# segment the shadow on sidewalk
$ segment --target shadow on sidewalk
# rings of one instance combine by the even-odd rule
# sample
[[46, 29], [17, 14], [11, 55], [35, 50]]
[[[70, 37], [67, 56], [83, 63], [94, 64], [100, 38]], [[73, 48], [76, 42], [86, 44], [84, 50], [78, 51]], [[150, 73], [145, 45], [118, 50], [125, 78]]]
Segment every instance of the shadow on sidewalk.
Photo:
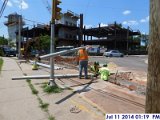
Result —
[[86, 87], [85, 85], [82, 89], [74, 91], [72, 91], [74, 92], [70, 94], [60, 100], [56, 102], [56, 104], [60, 104], [66, 100], [70, 98], [77, 93], [81, 94], [79, 93], [84, 92], [90, 91], [88, 90], [90, 89], [86, 89], [93, 83], [94, 80], [92, 79], [90, 82], [86, 83]]

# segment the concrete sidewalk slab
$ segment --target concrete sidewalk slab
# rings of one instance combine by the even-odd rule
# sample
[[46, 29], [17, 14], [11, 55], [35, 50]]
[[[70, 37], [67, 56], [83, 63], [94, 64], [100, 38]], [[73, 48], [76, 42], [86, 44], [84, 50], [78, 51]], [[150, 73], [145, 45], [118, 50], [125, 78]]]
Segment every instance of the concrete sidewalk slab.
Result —
[[4, 63], [0, 76], [0, 116], [0, 120], [44, 120], [46, 119], [46, 115], [44, 113], [38, 106], [37, 98], [32, 95], [31, 91], [26, 82], [27, 81], [13, 81], [10, 79], [14, 76], [22, 76], [23, 74], [20, 68], [15, 60], [11, 58], [3, 57]]
[[[75, 92], [71, 90], [65, 90], [61, 93], [57, 94], [51, 94], [49, 95], [43, 92], [41, 86], [44, 82], [48, 82], [50, 80], [46, 80], [32, 80], [32, 83], [39, 92], [39, 96], [44, 102], [45, 103], [49, 103], [49, 113], [57, 119], [55, 120], [63, 120], [61, 119], [70, 120], [83, 120], [81, 119], [88, 120], [103, 120], [104, 118], [104, 114], [98, 110], [96, 109], [91, 105], [87, 103], [82, 99], [79, 97], [78, 93]], [[25, 73], [28, 75], [37, 75], [37, 73], [41, 75], [47, 74], [49, 73], [49, 69], [44, 68], [44, 69], [41, 68], [36, 71], [34, 71], [32, 72], [30, 64], [22, 63], [20, 66], [24, 74]], [[73, 74], [78, 72], [70, 69], [64, 69], [62, 70], [55, 70], [55, 73], [58, 74], [73, 73]], [[80, 108], [80, 112], [78, 113], [71, 113], [70, 110], [76, 106], [79, 110]], [[63, 85], [62, 81], [56, 79], [56, 83]], [[84, 84], [89, 82], [87, 79]], [[66, 81], [66, 79], [64, 79], [62, 80]], [[25, 68], [25, 69], [22, 68], [26, 67]], [[65, 83], [67, 82], [63, 82]]]
[[24, 99], [20, 99], [14, 100], [16, 101], [11, 100], [8, 102], [6, 102], [0, 103], [1, 108], [0, 109], [0, 113], [2, 117], [2, 118], [0, 117], [1, 120], [45, 120], [47, 117], [38, 106], [39, 106], [37, 101], [35, 97], [34, 99], [32, 98], [26, 98]]
[[[85, 96], [90, 100], [102, 108], [105, 112], [114, 113], [144, 113], [145, 100], [144, 96], [138, 95], [133, 92], [134, 91], [129, 91], [128, 89], [124, 88], [121, 87], [108, 82], [103, 81], [106, 86], [102, 89], [101, 90], [99, 86], [99, 89], [96, 88], [95, 90], [85, 93]], [[112, 109], [107, 109], [110, 108]], [[91, 87], [93, 87], [92, 85]]]

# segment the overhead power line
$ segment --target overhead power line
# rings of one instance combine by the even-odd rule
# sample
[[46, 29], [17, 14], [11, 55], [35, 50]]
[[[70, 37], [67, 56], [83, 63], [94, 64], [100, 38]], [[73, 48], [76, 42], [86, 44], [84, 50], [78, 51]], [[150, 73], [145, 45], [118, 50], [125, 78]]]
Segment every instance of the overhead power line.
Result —
[[52, 9], [50, 4], [49, 4], [48, 0], [42, 0], [42, 1], [46, 8], [49, 13], [51, 14], [51, 9]]
[[1, 8], [0, 13], [0, 18], [1, 18], [5, 9], [8, 2], [8, 0], [4, 0], [4, 1]]

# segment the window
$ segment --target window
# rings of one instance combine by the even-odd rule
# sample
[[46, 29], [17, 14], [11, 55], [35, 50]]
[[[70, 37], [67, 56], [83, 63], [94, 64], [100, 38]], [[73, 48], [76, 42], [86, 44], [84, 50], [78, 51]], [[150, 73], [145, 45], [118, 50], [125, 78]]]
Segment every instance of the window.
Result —
[[65, 38], [68, 38], [68, 34], [65, 34]]
[[72, 26], [72, 23], [70, 23], [70, 26]]
[[68, 21], [66, 21], [65, 24], [68, 25]]
[[113, 51], [111, 52], [113, 53], [120, 53], [116, 50], [115, 50]]
[[73, 38], [76, 39], [76, 35], [74, 35]]
[[70, 33], [69, 38], [72, 38], [72, 35]]
[[72, 25], [76, 27], [76, 24], [74, 24]]

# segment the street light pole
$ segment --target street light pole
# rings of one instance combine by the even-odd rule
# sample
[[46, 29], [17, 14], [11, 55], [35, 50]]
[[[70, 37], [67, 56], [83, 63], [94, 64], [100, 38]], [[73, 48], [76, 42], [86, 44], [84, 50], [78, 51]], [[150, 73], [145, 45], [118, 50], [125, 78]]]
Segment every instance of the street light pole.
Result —
[[[53, 15], [54, 7], [54, 0], [52, 0], [52, 11], [51, 26], [51, 33], [50, 48], [50, 53], [54, 53], [54, 45], [55, 31], [55, 20], [53, 16], [54, 14]], [[51, 57], [50, 60], [50, 67], [51, 65], [50, 72], [50, 78], [49, 85], [51, 86], [55, 86], [56, 85], [54, 75], [54, 57]]]
[[[52, 0], [52, 9], [51, 24], [51, 34], [50, 49], [50, 53], [54, 53], [55, 39], [55, 20], [59, 20], [60, 18], [60, 14], [61, 8], [58, 7], [58, 5], [62, 2], [59, 0]], [[56, 86], [54, 74], [54, 57], [51, 57], [50, 60], [50, 67], [51, 65], [50, 73], [51, 71], [50, 76], [50, 83], [49, 81], [50, 86]]]
[[[51, 57], [50, 60], [50, 67], [51, 65], [50, 72], [50, 84], [49, 82], [50, 86], [55, 86], [55, 82], [54, 73], [54, 57]], [[54, 30], [55, 32], [53, 20], [51, 23], [51, 34], [50, 47], [50, 53], [54, 53], [54, 40], [55, 36], [54, 33], [55, 33]]]

